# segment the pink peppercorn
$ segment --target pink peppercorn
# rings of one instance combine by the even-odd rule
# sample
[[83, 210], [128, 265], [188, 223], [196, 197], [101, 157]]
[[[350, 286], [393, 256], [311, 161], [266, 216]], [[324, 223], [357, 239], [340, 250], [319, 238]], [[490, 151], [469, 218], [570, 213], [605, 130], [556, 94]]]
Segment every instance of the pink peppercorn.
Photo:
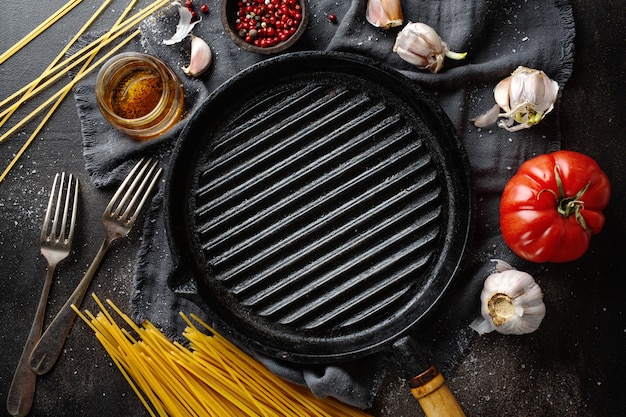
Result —
[[[285, 41], [296, 31], [302, 20], [302, 9], [297, 0], [249, 0], [238, 2], [238, 10], [237, 14], [238, 18], [236, 28], [242, 38], [247, 42], [262, 47], [269, 47]], [[252, 36], [251, 31], [256, 34], [256, 36]]]

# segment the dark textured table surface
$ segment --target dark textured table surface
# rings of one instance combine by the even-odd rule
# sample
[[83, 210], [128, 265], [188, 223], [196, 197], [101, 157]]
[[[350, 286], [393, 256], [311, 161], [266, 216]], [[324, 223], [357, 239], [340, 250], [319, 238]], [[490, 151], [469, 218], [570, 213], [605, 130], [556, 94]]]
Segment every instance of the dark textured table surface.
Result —
[[[564, 89], [561, 108], [562, 148], [580, 151], [596, 159], [612, 181], [613, 191], [604, 232], [593, 238], [590, 249], [582, 259], [571, 263], [548, 265], [536, 276], [545, 293], [548, 315], [537, 333], [523, 337], [503, 337], [495, 333], [477, 338], [454, 373], [446, 378], [468, 416], [506, 415], [511, 416], [626, 416], [626, 403], [622, 379], [626, 372], [626, 308], [623, 260], [626, 255], [626, 219], [626, 183], [624, 164], [626, 157], [626, 100], [623, 94], [626, 76], [624, 61], [626, 18], [625, 10], [608, 1], [572, 0], [577, 33], [574, 73]], [[52, 286], [46, 318], [47, 325], [93, 259], [102, 237], [101, 212], [112, 194], [111, 190], [94, 190], [84, 169], [80, 128], [73, 99], [68, 97], [0, 186], [0, 351], [3, 359], [0, 363], [0, 415], [5, 415], [4, 405], [15, 367], [28, 332], [43, 283], [45, 264], [37, 245], [43, 215], [54, 173], [66, 170], [81, 178], [81, 215], [73, 255], [59, 269]], [[140, 416], [148, 414], [88, 328], [81, 323], [74, 326], [58, 363], [49, 374], [38, 378], [32, 416]], [[76, 31], [87, 13], [92, 13], [100, 2], [87, 0], [74, 11], [0, 66], [0, 95], [2, 99], [37, 76]], [[123, 309], [128, 305], [133, 264], [141, 236], [141, 227], [136, 227], [125, 243], [114, 246], [104, 260], [91, 288], [102, 298], [110, 298]], [[0, 51], [5, 51], [66, 1], [53, 0], [45, 2], [0, 2]], [[403, 381], [392, 369], [371, 413], [378, 416], [423, 416]], [[0, 144], [0, 167], [3, 171], [38, 123], [37, 119]], [[96, 310], [90, 299], [82, 307]], [[126, 4], [115, 4], [112, 10], [120, 11]], [[0, 129], [3, 134], [11, 123]]]

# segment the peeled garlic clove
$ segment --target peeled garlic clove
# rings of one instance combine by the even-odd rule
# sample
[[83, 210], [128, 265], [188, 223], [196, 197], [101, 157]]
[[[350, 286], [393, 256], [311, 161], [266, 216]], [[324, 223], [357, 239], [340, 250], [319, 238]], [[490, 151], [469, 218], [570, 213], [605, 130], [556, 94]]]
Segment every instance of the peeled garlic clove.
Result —
[[207, 70], [211, 64], [212, 60], [212, 53], [207, 43], [201, 38], [192, 34], [191, 35], [191, 53], [190, 64], [186, 67], [182, 67], [183, 72], [188, 76], [197, 77], [199, 76]]
[[403, 15], [400, 3], [400, 0], [368, 0], [366, 12], [366, 20], [375, 27], [379, 27], [383, 29], [388, 29], [391, 27], [401, 26], [403, 23]]
[[504, 119], [499, 121], [498, 126], [509, 131], [516, 131], [529, 128], [540, 122], [545, 116], [553, 110], [559, 90], [558, 82], [552, 80], [542, 71], [520, 66], [508, 77], [500, 81], [494, 89], [494, 98], [497, 104], [503, 111], [493, 118], [493, 109], [472, 120], [477, 127], [485, 127], [496, 122], [499, 117]]
[[546, 314], [546, 310], [541, 289], [531, 275], [514, 269], [506, 263], [499, 261], [495, 272], [486, 279], [480, 296], [481, 304], [481, 318], [475, 321], [469, 326], [480, 334], [488, 333], [494, 330], [503, 334], [513, 334], [520, 335], [530, 333], [537, 330]]
[[402, 59], [421, 69], [427, 69], [432, 73], [436, 73], [440, 71], [443, 66], [445, 57], [457, 60], [465, 58], [466, 53], [451, 52], [446, 42], [444, 42], [433, 28], [423, 23], [413, 23], [409, 22], [397, 36], [393, 49]]

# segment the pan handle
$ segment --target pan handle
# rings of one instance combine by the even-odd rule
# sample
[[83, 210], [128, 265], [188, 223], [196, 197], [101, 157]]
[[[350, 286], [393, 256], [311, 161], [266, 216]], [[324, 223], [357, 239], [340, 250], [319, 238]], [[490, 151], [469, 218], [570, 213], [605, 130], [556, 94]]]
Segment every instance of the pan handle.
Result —
[[451, 391], [447, 386], [443, 377], [432, 364], [426, 371], [408, 380], [409, 386], [413, 395], [418, 401], [422, 409], [427, 417], [465, 417], [464, 413]]
[[451, 391], [447, 386], [444, 378], [437, 370], [434, 365], [429, 365], [417, 343], [410, 337], [404, 337], [394, 343], [395, 351], [400, 365], [407, 374], [407, 382], [413, 395], [418, 401], [422, 409], [427, 417], [465, 417], [465, 414]]

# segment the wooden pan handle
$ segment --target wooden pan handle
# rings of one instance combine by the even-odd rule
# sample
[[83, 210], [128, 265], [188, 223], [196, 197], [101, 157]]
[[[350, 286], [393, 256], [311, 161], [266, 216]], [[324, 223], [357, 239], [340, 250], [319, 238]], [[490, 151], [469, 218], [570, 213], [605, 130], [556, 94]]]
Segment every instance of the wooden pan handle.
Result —
[[412, 393], [419, 403], [427, 417], [465, 417], [464, 413], [450, 390], [447, 386], [443, 377], [431, 363], [427, 360], [417, 342], [409, 336], [405, 336], [396, 341], [393, 345], [397, 361], [404, 373]]
[[407, 381], [413, 395], [418, 401], [427, 417], [465, 417], [464, 413], [451, 391], [447, 386], [443, 377], [434, 366], [430, 366], [426, 371], [412, 378]]

